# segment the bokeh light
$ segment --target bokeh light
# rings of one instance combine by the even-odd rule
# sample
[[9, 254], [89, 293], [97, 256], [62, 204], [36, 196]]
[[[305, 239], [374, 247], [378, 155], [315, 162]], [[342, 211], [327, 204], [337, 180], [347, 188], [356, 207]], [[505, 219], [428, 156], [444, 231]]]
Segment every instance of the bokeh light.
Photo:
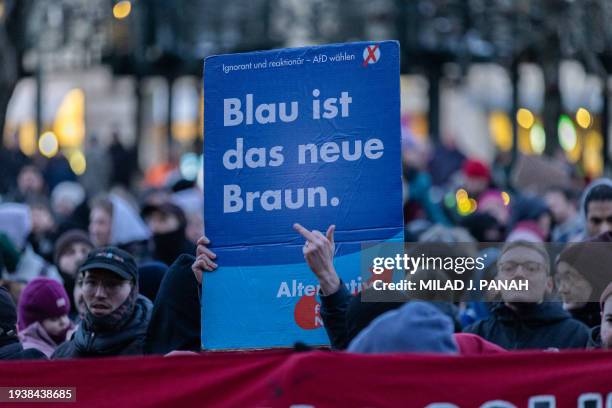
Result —
[[53, 157], [57, 154], [59, 145], [58, 146], [58, 141], [54, 133], [49, 131], [42, 134], [39, 140], [38, 144], [39, 150], [43, 156], [49, 158]]
[[581, 127], [585, 129], [587, 129], [592, 123], [592, 118], [590, 113], [587, 109], [583, 108], [579, 108], [577, 111], [575, 116], [577, 124]]
[[117, 3], [113, 8], [113, 16], [117, 19], [123, 19], [127, 17], [130, 13], [131, 11], [131, 2], [127, 0], [122, 0]]
[[516, 118], [518, 124], [522, 127], [526, 129], [530, 129], [534, 124], [535, 122], [535, 118], [532, 112], [527, 109], [523, 108], [522, 108], [517, 111]]

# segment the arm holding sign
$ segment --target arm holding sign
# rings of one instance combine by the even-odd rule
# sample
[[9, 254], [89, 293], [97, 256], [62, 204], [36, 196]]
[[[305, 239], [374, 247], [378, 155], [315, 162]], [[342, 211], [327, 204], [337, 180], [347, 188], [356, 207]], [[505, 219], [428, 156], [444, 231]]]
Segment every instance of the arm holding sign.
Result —
[[216, 258], [216, 254], [206, 247], [210, 242], [206, 236], [203, 236], [198, 239], [197, 243], [196, 254], [196, 258], [192, 266], [192, 270], [200, 286], [202, 283], [202, 275], [204, 271], [211, 272], [217, 268], [217, 264], [212, 260]]
[[346, 313], [351, 296], [346, 287], [339, 278], [333, 265], [335, 246], [333, 235], [335, 230], [335, 225], [331, 225], [328, 229], [325, 236], [317, 230], [310, 231], [297, 223], [292, 227], [307, 240], [303, 248], [305, 260], [319, 281], [320, 286], [321, 314], [327, 334], [333, 349], [345, 349], [348, 345], [348, 340], [346, 320]]
[[[306, 261], [317, 278], [321, 288], [321, 315], [333, 349], [345, 349], [348, 344], [348, 340], [346, 324], [346, 312], [351, 296], [347, 289], [338, 276], [333, 264], [335, 245], [333, 236], [335, 229], [334, 225], [329, 227], [325, 236], [319, 231], [310, 231], [296, 223], [293, 228], [307, 240], [302, 250]], [[192, 271], [201, 286], [203, 273], [215, 271], [217, 264], [213, 261], [217, 255], [206, 246], [211, 243], [206, 236], [202, 236], [197, 243], [196, 258], [192, 265]]]

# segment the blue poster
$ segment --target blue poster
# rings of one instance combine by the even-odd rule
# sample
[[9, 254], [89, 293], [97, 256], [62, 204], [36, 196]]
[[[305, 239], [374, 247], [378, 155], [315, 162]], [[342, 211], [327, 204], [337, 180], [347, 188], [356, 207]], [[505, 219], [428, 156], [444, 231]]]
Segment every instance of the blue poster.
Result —
[[353, 43], [215, 56], [206, 58], [204, 69], [204, 169], [205, 231], [217, 256], [218, 270], [204, 275], [202, 295], [202, 347], [209, 350], [290, 347], [298, 341], [313, 345], [329, 344], [320, 315], [316, 278], [305, 263], [302, 251], [304, 240], [291, 226], [295, 223], [324, 232], [330, 224], [335, 224], [336, 251], [334, 265], [344, 284], [354, 293], [361, 287], [360, 252], [362, 244], [401, 239], [403, 231], [400, 138], [399, 44], [393, 40], [375, 43]]

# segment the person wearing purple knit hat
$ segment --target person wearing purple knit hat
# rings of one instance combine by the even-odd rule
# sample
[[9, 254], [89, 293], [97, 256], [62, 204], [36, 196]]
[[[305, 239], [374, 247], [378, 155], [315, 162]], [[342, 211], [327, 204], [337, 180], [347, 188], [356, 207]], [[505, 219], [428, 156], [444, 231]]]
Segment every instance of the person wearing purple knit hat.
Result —
[[68, 316], [70, 309], [70, 300], [62, 284], [54, 280], [46, 278], [38, 278], [33, 280], [27, 285], [22, 293], [18, 307], [18, 335], [24, 349], [35, 348], [50, 357], [58, 346], [66, 340], [69, 331], [74, 327]]

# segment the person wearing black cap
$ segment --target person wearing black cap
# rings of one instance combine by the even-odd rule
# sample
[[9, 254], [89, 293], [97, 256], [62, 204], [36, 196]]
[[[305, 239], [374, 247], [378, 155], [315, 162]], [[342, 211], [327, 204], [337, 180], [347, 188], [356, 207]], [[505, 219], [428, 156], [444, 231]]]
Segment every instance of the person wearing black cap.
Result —
[[181, 254], [194, 254], [196, 249], [195, 245], [188, 240], [186, 236], [186, 231], [187, 223], [185, 215], [181, 208], [171, 203], [166, 202], [161, 204], [150, 204], [143, 207], [141, 215], [147, 224], [153, 235], [154, 248], [153, 258], [168, 265], [172, 265]]
[[36, 349], [32, 349], [24, 350], [17, 336], [17, 314], [16, 307], [8, 291], [4, 288], [0, 286], [0, 360], [25, 359], [45, 359], [46, 357], [42, 352]]
[[104, 247], [93, 250], [79, 270], [83, 278], [83, 295], [87, 310], [84, 318], [71, 340], [61, 345], [51, 358], [68, 358], [103, 357], [125, 355], [142, 355], [145, 338], [152, 311], [152, 302], [138, 293], [138, 271], [135, 260], [129, 253], [114, 247]]

